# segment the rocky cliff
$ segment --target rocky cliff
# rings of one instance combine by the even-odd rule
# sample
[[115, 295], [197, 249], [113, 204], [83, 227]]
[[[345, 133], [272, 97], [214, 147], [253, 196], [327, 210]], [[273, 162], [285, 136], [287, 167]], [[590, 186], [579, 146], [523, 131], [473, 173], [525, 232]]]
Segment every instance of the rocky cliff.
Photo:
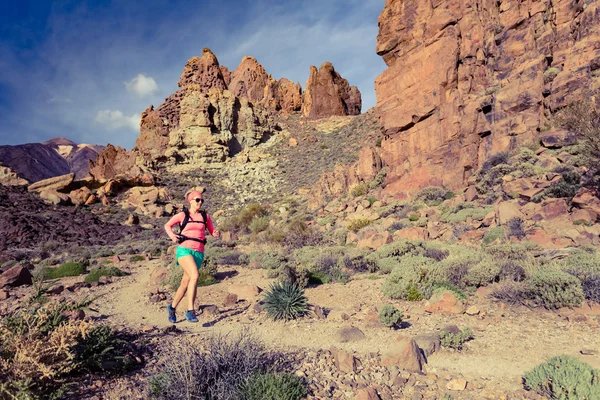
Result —
[[318, 70], [312, 66], [306, 93], [302, 94], [302, 87], [285, 78], [276, 81], [254, 57], [244, 57], [236, 69], [232, 71], [220, 65], [216, 56], [208, 49], [204, 47], [202, 57], [193, 57], [187, 63], [178, 83], [180, 90], [170, 96], [158, 107], [150, 106], [141, 115], [140, 135], [136, 143], [139, 166], [154, 167], [160, 163], [174, 164], [180, 162], [218, 162], [266, 140], [277, 133], [277, 127], [272, 116], [279, 111], [287, 113], [302, 110], [308, 118], [314, 119], [337, 115], [360, 115], [361, 103], [360, 92], [338, 74], [330, 63], [326, 63]]
[[386, 136], [382, 144], [382, 158], [388, 166], [388, 184], [385, 191], [400, 196], [428, 185], [442, 185], [452, 189], [464, 186], [471, 175], [494, 153], [513, 149], [525, 143], [536, 141], [552, 113], [600, 83], [600, 3], [596, 1], [559, 0], [523, 1], [478, 1], [462, 0], [423, 2], [415, 0], [388, 0], [379, 20], [380, 31], [377, 40], [377, 53], [382, 56], [388, 67], [377, 79], [375, 83], [380, 124]]

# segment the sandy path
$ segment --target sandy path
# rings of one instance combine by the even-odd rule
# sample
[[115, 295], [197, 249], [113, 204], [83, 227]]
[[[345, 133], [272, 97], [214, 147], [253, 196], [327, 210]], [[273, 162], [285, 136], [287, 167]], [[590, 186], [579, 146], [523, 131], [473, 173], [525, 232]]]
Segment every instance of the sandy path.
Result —
[[[422, 311], [423, 304], [417, 303], [395, 302], [408, 316], [409, 327], [395, 331], [380, 327], [368, 327], [365, 318], [366, 313], [387, 302], [380, 290], [382, 279], [359, 278], [346, 284], [323, 285], [306, 291], [310, 303], [329, 309], [342, 310], [351, 316], [348, 321], [319, 320], [311, 318], [286, 323], [269, 321], [264, 314], [254, 314], [250, 309], [251, 302], [242, 301], [232, 308], [223, 307], [222, 303], [231, 284], [254, 284], [265, 289], [272, 280], [266, 279], [264, 271], [244, 268], [229, 268], [225, 270], [238, 274], [215, 285], [199, 288], [199, 298], [202, 305], [215, 304], [221, 312], [219, 317], [200, 316], [200, 323], [194, 325], [181, 320], [186, 304], [179, 306], [177, 327], [183, 331], [204, 334], [236, 332], [249, 326], [265, 343], [278, 348], [292, 348], [327, 349], [334, 345], [360, 354], [386, 352], [387, 344], [395, 340], [399, 335], [412, 336], [433, 331], [449, 324], [472, 327], [475, 337], [462, 352], [442, 351], [430, 357], [426, 371], [436, 373], [447, 371], [462, 375], [468, 380], [485, 380], [488, 387], [509, 390], [520, 388], [523, 373], [552, 356], [562, 354], [576, 356], [600, 369], [600, 359], [596, 356], [582, 356], [579, 350], [590, 349], [600, 352], [600, 340], [597, 320], [590, 318], [585, 322], [570, 322], [553, 312], [520, 308], [501, 309], [496, 303], [486, 301], [476, 302], [480, 310], [487, 313], [486, 317], [462, 315], [454, 316], [430, 315]], [[99, 301], [98, 310], [112, 322], [137, 328], [150, 327], [164, 328], [169, 326], [163, 304], [153, 304], [148, 301], [149, 288], [147, 283], [151, 270], [161, 262], [152, 261], [138, 264], [132, 268], [132, 274], [102, 288], [108, 294]], [[343, 325], [352, 325], [360, 328], [366, 335], [366, 339], [353, 343], [340, 343], [336, 333]]]

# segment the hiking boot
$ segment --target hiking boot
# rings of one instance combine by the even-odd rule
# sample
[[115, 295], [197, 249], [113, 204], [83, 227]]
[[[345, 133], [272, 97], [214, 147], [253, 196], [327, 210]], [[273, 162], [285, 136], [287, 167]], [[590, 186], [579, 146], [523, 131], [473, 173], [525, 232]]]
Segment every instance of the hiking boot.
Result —
[[195, 310], [188, 310], [186, 313], [186, 318], [188, 322], [193, 322], [195, 323], [199, 321], [196, 316]]
[[176, 311], [172, 306], [170, 303], [167, 307], [168, 314], [168, 318], [169, 322], [174, 323], [176, 322]]

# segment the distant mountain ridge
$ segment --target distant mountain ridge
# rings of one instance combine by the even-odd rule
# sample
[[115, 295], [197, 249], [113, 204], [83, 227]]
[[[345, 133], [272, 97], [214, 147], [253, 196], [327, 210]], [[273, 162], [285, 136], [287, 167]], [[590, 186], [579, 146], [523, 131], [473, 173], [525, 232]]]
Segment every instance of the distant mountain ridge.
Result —
[[57, 137], [41, 143], [31, 143], [19, 145], [8, 145], [0, 146], [0, 166], [5, 168], [4, 174], [0, 174], [0, 184], [23, 184], [23, 179], [31, 183], [45, 179], [74, 172], [77, 179], [85, 178], [89, 173], [89, 160], [95, 160], [97, 156], [105, 147], [100, 145], [78, 144], [66, 138]]

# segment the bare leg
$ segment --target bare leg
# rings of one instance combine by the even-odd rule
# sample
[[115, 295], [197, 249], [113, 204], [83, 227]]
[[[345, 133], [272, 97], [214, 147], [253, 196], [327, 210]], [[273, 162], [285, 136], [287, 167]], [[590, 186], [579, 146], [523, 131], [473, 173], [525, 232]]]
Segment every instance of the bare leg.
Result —
[[178, 305], [186, 293], [190, 278], [189, 277], [185, 271], [184, 270], [183, 274], [179, 288], [177, 290], [171, 305], [173, 309], [176, 309]]
[[[187, 285], [188, 310], [194, 310], [194, 304], [196, 296], [199, 273], [194, 259], [192, 255], [179, 258], [178, 261], [184, 272], [187, 276], [189, 280]], [[182, 285], [184, 283], [182, 277]]]

